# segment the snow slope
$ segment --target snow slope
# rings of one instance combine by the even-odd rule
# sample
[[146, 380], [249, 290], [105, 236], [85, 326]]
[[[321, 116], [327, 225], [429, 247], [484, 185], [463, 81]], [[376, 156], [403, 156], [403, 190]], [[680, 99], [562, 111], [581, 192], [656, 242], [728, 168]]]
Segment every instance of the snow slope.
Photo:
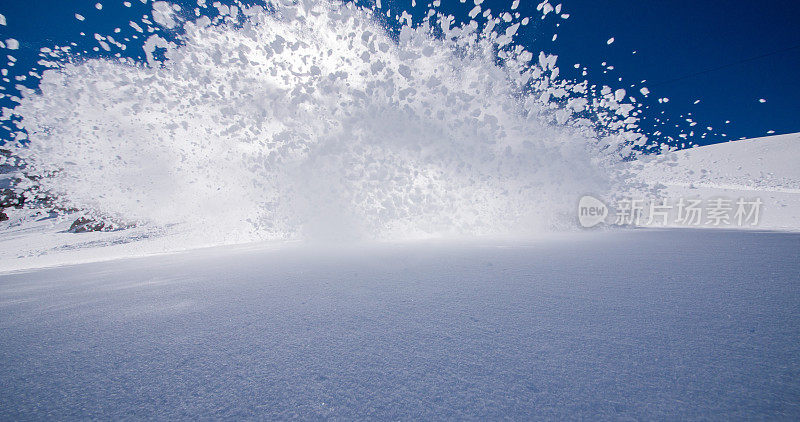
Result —
[[425, 243], [321, 249], [285, 248], [276, 251], [257, 245], [198, 250], [185, 253], [6, 274], [0, 277], [0, 419], [289, 419], [591, 419], [649, 420], [702, 419], [799, 419], [800, 408], [800, 233], [672, 229], [668, 230], [624, 230], [561, 235], [539, 242], [454, 245]]
[[675, 199], [682, 197], [709, 199], [717, 197], [735, 198], [760, 198], [763, 202], [763, 212], [761, 220], [755, 228], [777, 230], [800, 230], [800, 133], [796, 133], [722, 143], [670, 153], [636, 166], [636, 171], [640, 179], [649, 183], [665, 185], [664, 197]]

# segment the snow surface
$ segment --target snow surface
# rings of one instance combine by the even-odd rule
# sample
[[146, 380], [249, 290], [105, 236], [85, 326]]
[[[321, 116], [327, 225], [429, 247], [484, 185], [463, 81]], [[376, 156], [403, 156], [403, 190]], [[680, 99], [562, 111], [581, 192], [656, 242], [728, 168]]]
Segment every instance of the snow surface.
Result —
[[0, 275], [0, 419], [171, 419], [175, 418], [340, 419], [723, 419], [800, 419], [800, 233], [672, 229], [666, 230], [626, 230], [559, 235], [539, 242], [464, 244], [414, 243], [319, 249], [249, 245]]
[[[244, 418], [519, 419], [688, 419], [799, 418], [800, 412], [798, 288], [800, 229], [800, 140], [796, 134], [723, 144], [628, 162], [619, 159], [647, 141], [636, 129], [639, 104], [624, 89], [559, 80], [556, 56], [524, 50], [513, 39], [530, 18], [508, 13], [497, 19], [477, 0], [470, 17], [490, 22], [479, 35], [477, 20], [453, 27], [453, 18], [434, 11], [427, 21], [413, 23], [406, 10], [393, 18], [404, 24], [397, 40], [384, 31], [369, 8], [320, 2], [274, 3], [275, 11], [214, 5], [220, 14], [189, 20], [175, 4], [152, 2], [154, 24], [145, 16], [128, 24], [137, 31], [150, 33], [144, 44], [147, 67], [128, 59], [65, 60], [43, 74], [39, 90], [23, 92], [17, 108], [3, 112], [29, 146], [16, 149], [39, 184], [73, 207], [139, 224], [133, 229], [107, 233], [68, 233], [78, 214], [58, 215], [42, 210], [5, 210], [11, 219], [0, 224], [0, 419]], [[757, 231], [578, 229], [576, 207], [580, 195], [635, 195], [637, 191], [669, 198], [760, 198], [765, 204]], [[103, 51], [127, 47], [109, 35], [94, 34]], [[537, 11], [570, 17], [544, 0]], [[532, 240], [489, 241], [486, 236], [513, 236]], [[581, 114], [604, 116], [599, 129]], [[173, 42], [159, 35], [180, 25]], [[41, 57], [61, 60], [58, 46]], [[462, 238], [459, 244], [418, 238]], [[445, 36], [431, 36], [431, 24]]]
[[785, 230], [800, 231], [800, 145], [800, 133], [789, 134], [727, 142], [670, 153], [643, 165], [636, 171], [640, 180], [665, 186], [663, 196], [667, 198], [698, 198], [709, 199], [717, 197], [734, 198], [760, 198], [763, 202], [763, 215], [755, 229]]
[[797, 419], [800, 415], [800, 242], [797, 186], [800, 176], [791, 159], [798, 156], [798, 134], [721, 144], [670, 154], [633, 165], [640, 180], [663, 184], [668, 195], [756, 195], [766, 200], [761, 228], [784, 231], [680, 230], [600, 230], [544, 235], [533, 241], [420, 242], [357, 244], [256, 243], [187, 250], [209, 245], [177, 225], [154, 233], [146, 227], [115, 232], [73, 234], [65, 231], [75, 216], [53, 216], [32, 210], [10, 210], [0, 238], [0, 374], [0, 419], [242, 418], [521, 419], [706, 419]]

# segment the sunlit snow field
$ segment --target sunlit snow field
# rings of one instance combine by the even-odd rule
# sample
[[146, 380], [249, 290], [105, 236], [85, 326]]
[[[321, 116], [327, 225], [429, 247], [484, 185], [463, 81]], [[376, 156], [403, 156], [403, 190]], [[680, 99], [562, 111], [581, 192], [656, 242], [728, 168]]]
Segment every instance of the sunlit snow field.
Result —
[[800, 233], [672, 229], [582, 233], [523, 243], [421, 243], [342, 248], [272, 248], [254, 245], [208, 249], [192, 252], [7, 274], [0, 278], [0, 416], [4, 419], [236, 418], [523, 419], [535, 418], [692, 419], [795, 419], [800, 417], [800, 285]]
[[[564, 23], [570, 12], [544, 0], [530, 17], [520, 14], [517, 0], [496, 11], [476, 0], [465, 16], [453, 16], [435, 0], [425, 15], [413, 16], [376, 3], [267, 1], [261, 6], [198, 2], [189, 8], [164, 2], [123, 2], [133, 20], [107, 34], [93, 33], [92, 49], [65, 42], [38, 50], [37, 90], [18, 85], [1, 116], [10, 137], [4, 147], [2, 185], [30, 195], [24, 207], [3, 206], [9, 220], [0, 222], [0, 420], [145, 419], [512, 419], [635, 419], [800, 419], [800, 133], [689, 148], [693, 142], [648, 136], [638, 126], [649, 92], [643, 81], [623, 88], [562, 79], [555, 55], [526, 50], [514, 37], [533, 20]], [[670, 204], [661, 224], [625, 222], [618, 204], [637, 199]], [[725, 225], [708, 211], [693, 224], [676, 204], [694, 200], [707, 206], [728, 204]], [[587, 197], [604, 218], [587, 225], [580, 205]], [[103, 222], [104, 231], [69, 230], [78, 221]], [[91, 14], [74, 13], [75, 21], [87, 25], [104, 10], [98, 2]], [[19, 49], [20, 42], [9, 37], [2, 48]], [[734, 205], [758, 204], [744, 216]]]
[[[23, 224], [4, 239], [4, 267], [11, 270], [0, 276], [0, 415], [4, 418], [194, 418], [198, 417], [440, 419], [457, 418], [794, 419], [800, 416], [800, 235], [797, 231], [797, 194], [786, 188], [780, 213], [767, 201], [762, 222], [770, 229], [670, 228], [610, 228], [546, 234], [532, 240], [417, 241], [370, 243], [256, 243], [222, 246], [153, 255], [170, 236], [137, 239], [129, 233], [57, 233], [45, 222]], [[775, 176], [790, 177], [794, 167], [781, 168], [766, 151], [786, 151], [785, 137], [721, 145], [716, 148], [759, 148]], [[676, 158], [665, 181], [681, 188], [678, 174], [687, 170], [686, 158]], [[706, 163], [710, 179], [736, 173], [718, 161], [715, 168]], [[41, 241], [40, 255], [15, 258], [8, 252], [36, 248]], [[780, 190], [762, 188], [757, 194], [769, 200]], [[714, 194], [732, 195], [718, 179]], [[704, 157], [703, 148], [692, 152], [697, 161]], [[74, 265], [82, 260], [103, 262]]]

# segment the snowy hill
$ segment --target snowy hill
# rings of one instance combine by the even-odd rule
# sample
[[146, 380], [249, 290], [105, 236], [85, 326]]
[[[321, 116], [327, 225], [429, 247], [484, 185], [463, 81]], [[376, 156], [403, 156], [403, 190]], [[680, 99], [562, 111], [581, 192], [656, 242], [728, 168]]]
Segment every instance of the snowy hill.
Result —
[[763, 202], [761, 219], [757, 225], [748, 228], [774, 230], [800, 230], [800, 133], [775, 136], [728, 142], [674, 152], [645, 161], [637, 165], [636, 171], [640, 179], [649, 183], [665, 185], [664, 195], [674, 200], [678, 198], [760, 198]]

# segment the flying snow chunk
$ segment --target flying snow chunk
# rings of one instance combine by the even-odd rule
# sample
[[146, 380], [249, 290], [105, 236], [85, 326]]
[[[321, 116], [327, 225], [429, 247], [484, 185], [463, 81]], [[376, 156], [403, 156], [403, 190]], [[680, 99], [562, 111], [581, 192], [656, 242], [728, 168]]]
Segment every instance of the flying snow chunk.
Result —
[[473, 19], [480, 13], [481, 9], [482, 8], [478, 5], [476, 5], [468, 14], [471, 19]]
[[766, 103], [766, 99], [761, 98], [762, 99], [757, 100], [761, 103]]
[[0, 14], [0, 25], [5, 26], [6, 26], [6, 19], [4, 15], [2, 14]]
[[75, 13], [75, 18], [80, 21], [84, 21], [85, 20], [84, 16], [81, 15], [77, 13]]
[[505, 35], [508, 37], [513, 37], [517, 32], [519, 28], [520, 24], [518, 23], [517, 23], [506, 28]]
[[612, 45], [610, 44], [614, 43], [615, 39], [616, 38], [612, 37], [611, 38], [607, 40], [607, 45]]
[[170, 29], [176, 26], [176, 22], [174, 18], [174, 11], [172, 7], [168, 2], [164, 1], [157, 1], [153, 3], [153, 13], [152, 15], [155, 22], [166, 28]]
[[774, 134], [775, 132], [774, 130], [771, 130], [767, 131], [767, 134]]
[[152, 65], [160, 62], [154, 58], [154, 53], [157, 48], [162, 48], [164, 49], [169, 48], [169, 43], [163, 38], [156, 34], [149, 37], [145, 42], [143, 46], [143, 50], [145, 51], [146, 59], [148, 64]]
[[11, 50], [15, 50], [19, 48], [19, 43], [16, 39], [10, 38], [5, 41], [6, 47]]
[[96, 9], [101, 10], [102, 10], [103, 6], [101, 3], [96, 3], [95, 5]]

